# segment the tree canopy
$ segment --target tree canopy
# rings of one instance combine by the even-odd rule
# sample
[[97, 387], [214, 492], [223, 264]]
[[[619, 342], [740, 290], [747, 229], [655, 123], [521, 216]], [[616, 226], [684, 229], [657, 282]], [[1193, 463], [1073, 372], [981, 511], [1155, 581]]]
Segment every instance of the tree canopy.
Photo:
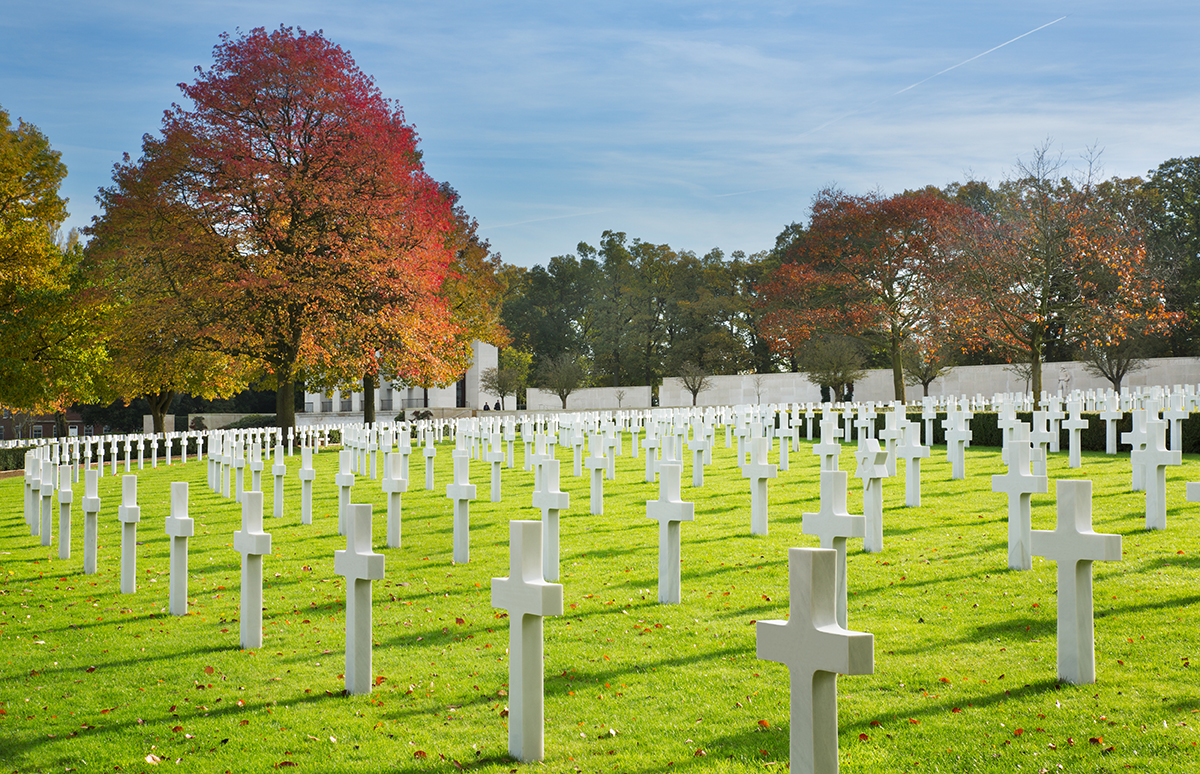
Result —
[[[271, 32], [260, 28], [236, 37], [224, 34], [214, 50], [214, 65], [180, 88], [192, 106], [173, 105], [164, 117], [161, 136], [145, 138], [142, 158], [116, 165], [113, 186], [101, 192], [105, 211], [92, 230], [98, 237], [115, 230], [132, 236], [131, 244], [153, 243], [168, 288], [170, 316], [199, 346], [246, 363], [252, 381], [277, 389], [277, 413], [281, 427], [294, 422], [293, 384], [301, 378], [318, 387], [347, 386], [379, 371], [419, 382], [447, 383], [457, 377], [469, 358], [469, 345], [442, 290], [451, 266], [470, 240], [445, 191], [424, 172], [414, 130], [344, 50], [319, 34], [283, 27]], [[109, 240], [114, 264], [142, 261], [137, 251]]]

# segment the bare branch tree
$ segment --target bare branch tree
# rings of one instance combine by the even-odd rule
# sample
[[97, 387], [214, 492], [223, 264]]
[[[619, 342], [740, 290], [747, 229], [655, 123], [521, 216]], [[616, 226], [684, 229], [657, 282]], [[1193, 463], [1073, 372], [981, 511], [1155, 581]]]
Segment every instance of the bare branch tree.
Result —
[[687, 391], [691, 394], [693, 401], [693, 406], [697, 405], [698, 394], [712, 385], [710, 375], [694, 362], [689, 361], [682, 364], [679, 370], [679, 377]]

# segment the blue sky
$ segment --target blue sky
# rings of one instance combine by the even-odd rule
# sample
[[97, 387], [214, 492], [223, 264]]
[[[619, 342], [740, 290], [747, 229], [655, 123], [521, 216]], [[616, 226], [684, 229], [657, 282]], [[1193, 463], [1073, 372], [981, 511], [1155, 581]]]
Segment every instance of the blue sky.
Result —
[[832, 183], [851, 193], [898, 191], [973, 177], [997, 181], [1047, 139], [1072, 164], [1092, 146], [1101, 149], [1104, 176], [1142, 175], [1170, 157], [1200, 155], [1200, 5], [1186, 2], [600, 2], [258, 2], [71, 2], [8, 0], [0, 17], [0, 107], [41, 127], [69, 168], [70, 227], [86, 224], [96, 212], [94, 196], [124, 152], [138, 155], [142, 134], [153, 131], [196, 65], [208, 66], [220, 32], [283, 24], [318, 30], [347, 49], [418, 129], [429, 174], [455, 185], [484, 235], [508, 262], [529, 266], [598, 239], [605, 228], [695, 252], [769, 249], [786, 223], [805, 220], [813, 193]]

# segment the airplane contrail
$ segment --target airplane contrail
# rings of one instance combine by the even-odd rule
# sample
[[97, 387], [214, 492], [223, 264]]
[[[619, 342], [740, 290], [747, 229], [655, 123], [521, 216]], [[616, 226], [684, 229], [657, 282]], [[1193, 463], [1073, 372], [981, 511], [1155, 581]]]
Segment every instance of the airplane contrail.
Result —
[[610, 208], [591, 211], [553, 216], [542, 217], [502, 224], [489, 224], [485, 228], [492, 229], [509, 227], [539, 222], [585, 216], [604, 213], [612, 210]]
[[[1035, 28], [956, 64], [942, 70], [897, 91], [889, 96], [896, 96], [923, 84], [945, 73], [967, 64], [1014, 42], [1061, 21], [1068, 17], [1065, 15], [1052, 21]], [[864, 106], [835, 117], [814, 128], [800, 134], [798, 138], [810, 135], [846, 118], [864, 111], [881, 101], [883, 98], [877, 98]]]
[[967, 64], [1014, 42], [1061, 21], [1068, 17], [1065, 15], [1061, 17], [1015, 37], [988, 50], [967, 59], [950, 67], [944, 69], [924, 79], [897, 91], [893, 96], [901, 94], [945, 73]]

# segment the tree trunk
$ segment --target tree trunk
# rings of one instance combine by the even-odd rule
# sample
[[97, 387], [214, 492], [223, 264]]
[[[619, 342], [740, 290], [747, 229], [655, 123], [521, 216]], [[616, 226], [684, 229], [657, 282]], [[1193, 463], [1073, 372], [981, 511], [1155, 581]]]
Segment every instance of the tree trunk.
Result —
[[151, 410], [154, 434], [161, 435], [165, 433], [165, 414], [176, 393], [172, 389], [154, 394], [150, 394], [145, 396]]
[[894, 393], [894, 399], [901, 402], [905, 401], [905, 383], [903, 369], [903, 362], [899, 338], [893, 336], [890, 347], [892, 364]]
[[374, 374], [365, 374], [362, 379], [363, 391], [363, 422], [369, 425], [376, 422], [375, 392], [376, 386]]
[[295, 382], [290, 379], [285, 382], [280, 382], [277, 389], [276, 404], [277, 426], [284, 431], [295, 427]]
[[1041, 410], [1044, 408], [1041, 403], [1042, 383], [1042, 354], [1040, 346], [1035, 346], [1030, 350], [1031, 362], [1031, 390], [1033, 394], [1034, 404], [1036, 410]]

